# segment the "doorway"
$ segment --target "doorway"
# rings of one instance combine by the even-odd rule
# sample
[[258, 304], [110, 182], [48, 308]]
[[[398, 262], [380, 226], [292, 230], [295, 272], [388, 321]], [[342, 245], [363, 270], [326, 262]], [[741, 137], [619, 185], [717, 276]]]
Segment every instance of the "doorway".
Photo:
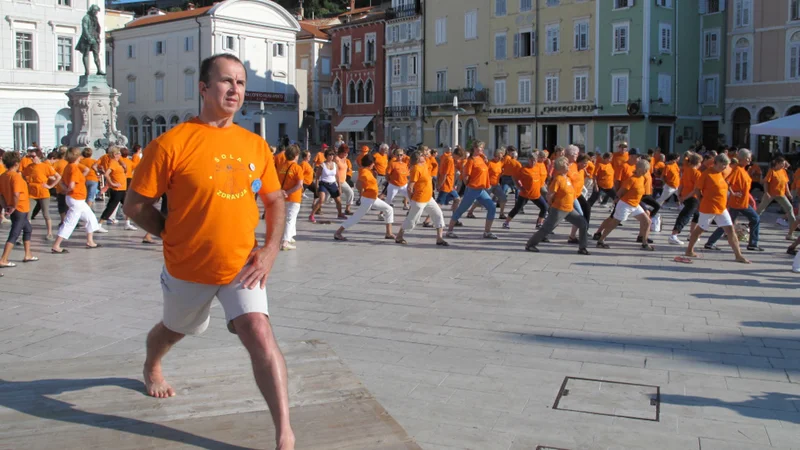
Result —
[[707, 149], [711, 149], [716, 150], [719, 146], [719, 122], [715, 121], [703, 121], [703, 144]]
[[657, 137], [658, 146], [661, 150], [663, 154], [668, 154], [671, 152], [672, 132], [672, 126], [658, 126], [658, 139]]
[[547, 150], [552, 153], [557, 145], [557, 139], [558, 125], [542, 125], [542, 148]]

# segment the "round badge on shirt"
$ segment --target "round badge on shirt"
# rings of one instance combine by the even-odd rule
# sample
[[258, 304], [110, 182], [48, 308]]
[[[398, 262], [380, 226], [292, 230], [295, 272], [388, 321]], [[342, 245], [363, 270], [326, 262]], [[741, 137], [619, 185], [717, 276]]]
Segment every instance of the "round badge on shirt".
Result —
[[260, 189], [262, 187], [262, 183], [260, 179], [257, 179], [253, 181], [251, 185], [251, 188], [254, 193], [257, 193]]

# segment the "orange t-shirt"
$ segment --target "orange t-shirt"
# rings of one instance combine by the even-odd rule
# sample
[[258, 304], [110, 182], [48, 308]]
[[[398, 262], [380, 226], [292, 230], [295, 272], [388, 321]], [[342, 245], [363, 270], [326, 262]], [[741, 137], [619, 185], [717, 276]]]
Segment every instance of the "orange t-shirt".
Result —
[[24, 173], [25, 169], [32, 164], [33, 164], [33, 161], [31, 157], [25, 156], [26, 157], [22, 157], [20, 162], [19, 173]]
[[489, 182], [489, 167], [481, 156], [473, 156], [464, 164], [463, 176], [468, 177], [468, 182], [467, 186], [473, 189], [487, 189], [491, 186]]
[[594, 176], [596, 180], [598, 187], [602, 189], [609, 189], [613, 188], [614, 184], [614, 169], [612, 163], [599, 162], [596, 166]]
[[793, 174], [792, 185], [792, 189], [795, 190], [800, 190], [800, 168], [798, 168], [796, 172]]
[[333, 158], [336, 165], [336, 178], [338, 183], [343, 183], [346, 181], [348, 169], [348, 162], [347, 158], [340, 158], [337, 156]]
[[647, 171], [643, 177], [645, 181], [644, 186], [645, 191], [645, 195], [652, 195], [653, 191], [653, 186], [652, 175], [648, 172]]
[[695, 188], [696, 183], [702, 173], [696, 168], [688, 167], [684, 169], [684, 173], [681, 179], [681, 188], [680, 192], [682, 197], [690, 194]]
[[360, 170], [361, 167], [361, 161], [363, 157], [369, 154], [370, 150], [368, 147], [364, 146], [361, 150], [356, 159], [357, 166], [358, 166]]
[[621, 177], [623, 167], [627, 165], [628, 159], [629, 159], [628, 152], [613, 152], [612, 157], [611, 164], [614, 169], [615, 175], [616, 176], [615, 181], [622, 181]]
[[64, 171], [62, 180], [63, 180], [64, 185], [68, 186], [74, 182], [74, 186], [71, 192], [67, 195], [75, 200], [85, 200], [87, 196], [86, 181], [85, 177], [83, 173], [84, 168], [78, 163], [68, 164]]
[[491, 160], [488, 162], [489, 186], [495, 186], [499, 184], [499, 179], [502, 173], [503, 167], [503, 160], [497, 161]]
[[0, 175], [1, 175], [7, 171], [6, 167], [0, 162]]
[[548, 168], [546, 163], [544, 162], [537, 162], [536, 167], [539, 168], [541, 181], [543, 185], [546, 183], [548, 175]]
[[584, 168], [585, 176], [590, 178], [591, 179], [595, 178], [594, 177], [595, 171], [595, 163], [590, 160], [591, 161], [588, 161], [585, 170]]
[[580, 195], [582, 191], [584, 184], [584, 172], [578, 169], [577, 163], [571, 163], [569, 167], [568, 176], [574, 188], [576, 193], [576, 197]]
[[379, 153], [373, 154], [374, 163], [374, 167], [375, 171], [378, 175], [385, 176], [388, 165], [388, 155], [384, 155]]
[[676, 189], [680, 184], [681, 179], [680, 174], [679, 168], [677, 163], [672, 163], [664, 166], [662, 177], [666, 185]]
[[364, 198], [373, 199], [377, 199], [378, 195], [378, 187], [377, 180], [371, 169], [366, 168], [359, 169], [359, 177], [358, 179], [361, 184], [361, 196]]
[[48, 182], [48, 178], [57, 175], [55, 170], [51, 165], [41, 163], [37, 164], [30, 164], [23, 174], [24, 179], [28, 184], [30, 198], [35, 199], [42, 199], [50, 197], [50, 192], [44, 185]]
[[97, 160], [90, 158], [83, 158], [80, 160], [80, 164], [89, 169], [89, 173], [85, 177], [87, 182], [92, 181], [100, 182], [96, 172], [93, 167], [97, 162]]
[[[61, 175], [63, 179], [63, 177], [64, 171], [68, 164], [66, 160], [62, 159], [58, 159], [54, 164], [53, 167], [57, 173]], [[61, 184], [59, 183], [60, 184], [56, 186], [57, 192], [57, 193], [64, 194], [62, 187], [61, 189]]]
[[428, 166], [429, 172], [430, 173], [432, 177], [433, 176], [438, 173], [438, 168], [439, 164], [434, 156], [430, 156], [426, 158], [426, 162]]
[[652, 175], [656, 178], [660, 178], [663, 174], [664, 168], [665, 170], [666, 164], [663, 162], [659, 161], [651, 166], [651, 171]]
[[548, 192], [553, 195], [550, 207], [566, 212], [571, 212], [574, 207], [574, 202], [576, 198], [575, 189], [568, 177], [561, 175], [556, 175], [548, 187]]
[[731, 192], [738, 195], [730, 195], [728, 202], [728, 207], [736, 209], [746, 209], [749, 204], [749, 194], [752, 182], [750, 175], [741, 167], [736, 167], [727, 179]]
[[708, 168], [700, 177], [695, 187], [700, 190], [702, 196], [699, 208], [699, 213], [710, 214], [721, 214], [726, 210], [727, 204], [727, 196], [728, 186], [722, 173], [714, 173]]
[[353, 171], [353, 167], [351, 162], [349, 158], [345, 158], [345, 164], [347, 169], [346, 173], [346, 177], [352, 177]]
[[126, 170], [121, 166], [120, 162], [112, 159], [109, 159], [107, 166], [110, 171], [110, 181], [120, 185], [117, 187], [109, 187], [113, 190], [120, 191], [125, 191], [127, 188], [127, 177]]
[[129, 159], [127, 158], [121, 157], [119, 162], [121, 166], [123, 166], [126, 178], [132, 178], [134, 170], [134, 166], [133, 162]]
[[326, 159], [324, 152], [320, 151], [315, 156], [314, 162], [314, 166], [317, 167], [321, 165]]
[[274, 163], [276, 168], [279, 168], [283, 166], [286, 161], [285, 151], [274, 155]]
[[16, 206], [16, 210], [22, 213], [28, 213], [30, 210], [30, 204], [28, 186], [22, 176], [19, 172], [13, 172], [5, 171], [0, 177], [0, 191], [6, 203], [9, 207], [14, 204], [14, 194], [19, 192], [19, 198]]
[[764, 181], [767, 185], [767, 193], [772, 197], [785, 196], [788, 182], [788, 175], [784, 169], [778, 170], [770, 170], [764, 179]]
[[96, 162], [96, 163], [101, 173], [104, 173], [108, 168], [108, 166], [110, 159], [107, 153], [98, 158]]
[[506, 176], [515, 177], [517, 176], [517, 172], [522, 169], [522, 165], [519, 161], [509, 157], [508, 157], [503, 161], [502, 172], [502, 176]]
[[254, 192], [263, 196], [281, 190], [269, 145], [259, 136], [237, 125], [219, 128], [205, 124], [196, 117], [173, 128], [149, 144], [138, 167], [131, 186], [139, 194], [149, 198], [158, 198], [165, 192], [170, 201], [170, 211], [162, 234], [166, 269], [173, 277], [190, 282], [220, 285], [230, 283], [243, 268], [252, 250], [258, 245], [254, 234], [260, 215]]
[[[304, 174], [302, 166], [293, 161], [289, 161], [280, 166], [277, 171], [278, 177], [281, 182], [281, 189], [287, 191], [295, 187], [297, 184], [302, 182]], [[285, 201], [293, 203], [302, 203], [302, 199], [303, 189], [301, 188], [289, 194]]]
[[520, 195], [530, 200], [535, 200], [541, 197], [541, 190], [544, 180], [541, 176], [539, 168], [535, 166], [531, 167], [526, 165], [518, 170], [516, 173], [516, 177], [522, 185]]
[[631, 177], [623, 181], [620, 186], [620, 189], [626, 189], [625, 193], [621, 198], [621, 200], [633, 207], [637, 207], [640, 203], [642, 196], [645, 195], [645, 180], [643, 176], [636, 177]]
[[309, 185], [313, 183], [314, 175], [314, 168], [306, 161], [302, 161], [301, 166], [303, 169], [303, 180], [304, 184]]
[[760, 167], [757, 163], [752, 163], [749, 169], [748, 168], [748, 173], [751, 177], [752, 181], [755, 182], [760, 183], [762, 180], [763, 173]]
[[404, 163], [400, 161], [392, 161], [389, 165], [387, 172], [388, 180], [390, 184], [400, 187], [407, 185], [408, 181], [409, 170], [408, 166]]
[[433, 195], [432, 178], [428, 168], [427, 164], [415, 164], [411, 169], [409, 180], [410, 183], [414, 183], [413, 192], [410, 200], [421, 203], [426, 203], [430, 201]]
[[438, 180], [441, 185], [441, 192], [449, 193], [453, 191], [454, 187], [455, 173], [455, 163], [451, 152], [447, 151], [441, 157], [438, 172]]
[[635, 165], [625, 163], [620, 169], [619, 172], [615, 171], [615, 175], [617, 175], [617, 180], [621, 182], [626, 180], [632, 177], [635, 171]]

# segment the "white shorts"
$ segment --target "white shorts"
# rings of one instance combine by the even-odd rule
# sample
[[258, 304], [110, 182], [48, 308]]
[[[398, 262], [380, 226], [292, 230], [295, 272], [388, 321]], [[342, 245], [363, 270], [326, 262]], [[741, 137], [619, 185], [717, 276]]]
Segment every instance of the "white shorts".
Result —
[[615, 212], [613, 218], [620, 222], [624, 222], [630, 217], [636, 217], [640, 215], [645, 213], [644, 209], [639, 205], [637, 205], [636, 208], [625, 202], [620, 200], [616, 205]]
[[713, 214], [699, 213], [699, 217], [698, 224], [704, 231], [708, 231], [711, 226], [713, 220], [716, 222], [716, 226], [719, 227], [732, 226], [733, 222], [729, 213], [727, 209], [723, 213], [719, 214]]
[[211, 303], [215, 297], [219, 300], [224, 310], [228, 329], [232, 333], [236, 334], [232, 321], [239, 316], [249, 313], [262, 313], [268, 316], [268, 305], [266, 289], [262, 289], [258, 286], [251, 290], [243, 287], [237, 278], [227, 285], [209, 285], [190, 282], [178, 279], [170, 275], [164, 266], [161, 276], [161, 282], [164, 302], [163, 313], [163, 323], [169, 329], [180, 334], [195, 335], [204, 332], [209, 325]]

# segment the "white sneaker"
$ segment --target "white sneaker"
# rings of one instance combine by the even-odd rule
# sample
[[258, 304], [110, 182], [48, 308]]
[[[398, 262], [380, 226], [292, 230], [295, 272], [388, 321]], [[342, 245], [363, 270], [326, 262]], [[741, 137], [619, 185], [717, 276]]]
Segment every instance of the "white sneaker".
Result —
[[281, 246], [281, 251], [285, 251], [296, 250], [296, 246], [290, 243]]
[[124, 230], [129, 231], [138, 231], [138, 228], [134, 226], [131, 224], [126, 224], [124, 228]]
[[291, 244], [295, 244], [296, 242], [297, 241], [293, 238], [289, 240], [290, 245]]
[[111, 218], [112, 219], [108, 219], [107, 222], [108, 225], [114, 225], [118, 223], [119, 222], [115, 219]]
[[101, 226], [100, 227], [99, 229], [94, 232], [96, 233], [108, 233], [109, 231]]
[[777, 219], [776, 224], [782, 227], [789, 227], [789, 225], [788, 221], [784, 218], [783, 219], [782, 217]]
[[679, 239], [676, 235], [671, 235], [669, 239], [668, 240], [669, 244], [683, 246], [684, 244], [684, 242]]

